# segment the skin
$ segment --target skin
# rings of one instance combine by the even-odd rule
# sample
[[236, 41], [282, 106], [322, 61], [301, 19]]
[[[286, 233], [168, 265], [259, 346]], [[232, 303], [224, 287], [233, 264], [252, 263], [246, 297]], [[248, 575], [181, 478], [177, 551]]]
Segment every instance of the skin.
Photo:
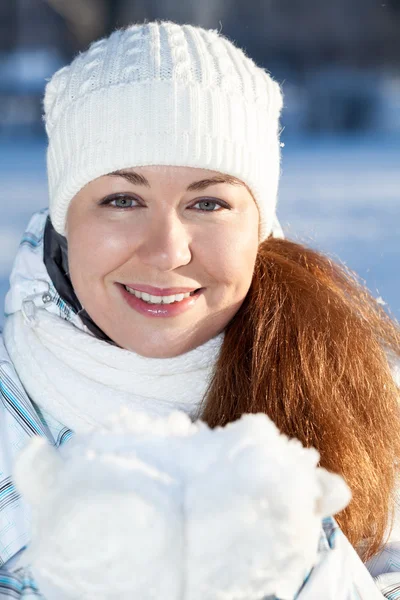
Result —
[[[186, 190], [193, 183], [215, 177], [224, 178], [214, 171], [187, 167], [147, 166], [124, 170], [125, 177], [115, 174], [106, 175], [87, 184], [71, 201], [67, 217], [66, 231], [71, 282], [82, 305], [100, 328], [118, 345], [146, 357], [165, 358], [180, 355], [204, 343], [222, 331], [239, 309], [250, 287], [258, 248], [259, 213], [249, 188], [234, 178], [221, 183], [197, 184], [197, 189]], [[128, 305], [122, 296], [118, 283], [145, 284], [160, 288], [176, 287], [205, 288], [195, 304], [180, 316], [156, 318], [140, 314]], [[112, 204], [100, 205], [110, 195], [113, 199]], [[148, 181], [145, 186], [134, 174]], [[218, 205], [219, 201], [228, 207]]]

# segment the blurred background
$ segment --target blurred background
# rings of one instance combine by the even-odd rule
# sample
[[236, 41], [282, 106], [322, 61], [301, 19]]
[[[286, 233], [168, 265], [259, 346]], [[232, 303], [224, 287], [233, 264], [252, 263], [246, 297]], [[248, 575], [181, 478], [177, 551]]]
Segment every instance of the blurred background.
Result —
[[0, 304], [7, 289], [7, 280], [19, 240], [31, 213], [47, 204], [45, 161], [46, 142], [42, 119], [42, 94], [47, 79], [91, 42], [119, 27], [136, 21], [166, 19], [217, 29], [241, 46], [260, 65], [268, 69], [281, 84], [285, 95], [285, 108], [282, 122], [283, 170], [278, 214], [287, 236], [315, 247], [344, 262], [359, 273], [375, 296], [388, 304], [394, 316], [400, 319], [400, 278], [398, 274], [400, 255], [400, 0], [213, 0], [0, 0]]

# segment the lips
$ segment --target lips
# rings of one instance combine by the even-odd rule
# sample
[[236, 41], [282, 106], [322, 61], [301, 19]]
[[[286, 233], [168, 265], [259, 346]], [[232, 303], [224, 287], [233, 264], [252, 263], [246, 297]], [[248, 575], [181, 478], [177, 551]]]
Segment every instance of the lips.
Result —
[[137, 297], [126, 290], [125, 285], [120, 284], [118, 286], [125, 301], [131, 309], [133, 309], [144, 316], [162, 318], [179, 316], [191, 309], [202, 295], [203, 289], [201, 288], [197, 290], [194, 294], [178, 302], [174, 302], [170, 304], [151, 304]]
[[188, 287], [179, 287], [159, 288], [147, 285], [144, 285], [136, 283], [122, 283], [127, 287], [137, 290], [137, 291], [147, 293], [154, 296], [168, 296], [175, 295], [183, 293], [189, 293], [194, 292], [202, 286]]

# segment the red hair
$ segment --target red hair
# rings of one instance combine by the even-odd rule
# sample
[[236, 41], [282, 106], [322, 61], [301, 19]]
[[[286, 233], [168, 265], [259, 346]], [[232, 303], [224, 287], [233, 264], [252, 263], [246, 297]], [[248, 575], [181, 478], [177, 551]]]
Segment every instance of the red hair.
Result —
[[298, 438], [306, 446], [313, 446], [320, 452], [320, 465], [342, 475], [352, 490], [353, 497], [350, 504], [336, 519], [354, 547], [364, 548], [364, 560], [373, 555], [382, 545], [386, 528], [392, 517], [397, 469], [400, 453], [399, 391], [392, 376], [387, 356], [400, 357], [400, 331], [398, 326], [351, 272], [319, 253], [294, 242], [270, 238], [260, 244], [251, 286], [244, 303], [227, 327], [220, 356], [202, 408], [201, 418], [211, 426], [223, 425], [238, 418], [244, 413], [265, 412], [287, 436]]

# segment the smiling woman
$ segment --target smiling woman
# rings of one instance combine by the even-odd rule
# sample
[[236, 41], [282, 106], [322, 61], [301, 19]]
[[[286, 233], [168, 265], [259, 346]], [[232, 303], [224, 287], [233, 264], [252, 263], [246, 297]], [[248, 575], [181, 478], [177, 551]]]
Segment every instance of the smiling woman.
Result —
[[[352, 493], [351, 503], [334, 518], [325, 519], [319, 530], [309, 531], [308, 545], [318, 549], [318, 561], [296, 578], [297, 600], [372, 600], [379, 597], [396, 598], [400, 573], [387, 573], [399, 560], [386, 557], [399, 551], [399, 534], [393, 525], [400, 456], [399, 392], [392, 373], [400, 354], [400, 330], [354, 275], [324, 256], [283, 238], [276, 215], [280, 159], [279, 120], [283, 97], [274, 79], [218, 32], [162, 21], [121, 29], [96, 43], [55, 74], [47, 86], [44, 103], [48, 146], [49, 208], [33, 216], [16, 258], [6, 303], [7, 315], [0, 358], [0, 390], [4, 401], [0, 457], [3, 489], [11, 489], [8, 501], [0, 506], [7, 528], [0, 535], [0, 585], [20, 598], [39, 594], [22, 552], [30, 538], [28, 509], [12, 488], [13, 454], [35, 433], [46, 437], [57, 447], [74, 435], [107, 428], [111, 414], [127, 407], [139, 408], [152, 416], [169, 415], [175, 408], [216, 427], [234, 421], [246, 413], [263, 412], [286, 434], [319, 451], [320, 465], [344, 478]], [[296, 498], [281, 497], [276, 505], [290, 505], [291, 520], [280, 524], [301, 549], [301, 511], [296, 511]], [[288, 541], [286, 555], [270, 540], [264, 552], [280, 561], [283, 590], [293, 549]], [[271, 459], [261, 466], [279, 479], [281, 467]], [[250, 485], [257, 481], [256, 470], [241, 475]], [[270, 520], [281, 518], [260, 501]]]
[[242, 304], [251, 284], [258, 247], [258, 209], [248, 189], [232, 178], [222, 177], [212, 171], [187, 167], [149, 166], [98, 178], [85, 186], [73, 199], [68, 212], [67, 229], [69, 272], [74, 290], [91, 319], [119, 346], [136, 352], [143, 356], [164, 358], [183, 354], [221, 333]]

